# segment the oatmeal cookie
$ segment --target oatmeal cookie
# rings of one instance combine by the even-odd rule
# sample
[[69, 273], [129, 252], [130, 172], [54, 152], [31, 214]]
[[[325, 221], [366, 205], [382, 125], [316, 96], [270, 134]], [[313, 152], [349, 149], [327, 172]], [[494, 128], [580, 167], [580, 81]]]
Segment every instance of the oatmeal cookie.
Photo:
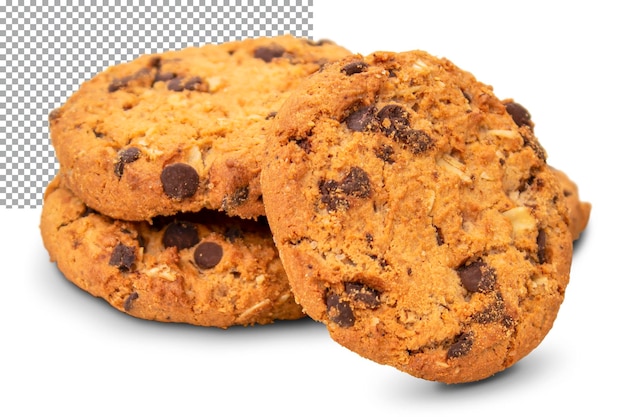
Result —
[[107, 216], [131, 221], [146, 220], [156, 216], [209, 208], [245, 218], [256, 218], [264, 213], [259, 181], [260, 160], [264, 147], [266, 127], [290, 91], [306, 77], [328, 61], [348, 55], [347, 50], [329, 41], [316, 42], [285, 35], [272, 38], [258, 38], [152, 54], [110, 67], [83, 84], [61, 107], [51, 112], [49, 122], [51, 138], [60, 166], [60, 176], [63, 184], [90, 207]]
[[327, 65], [292, 93], [278, 112], [271, 127], [261, 179], [267, 217], [296, 299], [311, 318], [325, 323], [333, 340], [369, 359], [392, 366], [417, 377], [447, 383], [461, 383], [484, 379], [513, 365], [539, 345], [554, 323], [568, 283], [572, 256], [572, 242], [565, 199], [558, 180], [546, 163], [546, 153], [534, 134], [531, 120], [520, 104], [498, 100], [492, 89], [449, 61], [417, 50], [399, 53], [379, 52], [367, 56], [355, 55]]
[[91, 209], [60, 184], [58, 177], [47, 187], [41, 216], [40, 227], [43, 241], [51, 259], [68, 280], [94, 296], [101, 297], [117, 309], [137, 318], [166, 322], [178, 322], [224, 328], [235, 325], [267, 324], [277, 320], [299, 319], [305, 315], [295, 302], [267, 224], [260, 219], [256, 221], [228, 217], [221, 213], [207, 210], [193, 214], [182, 214], [156, 218], [151, 222], [134, 222], [112, 219]]

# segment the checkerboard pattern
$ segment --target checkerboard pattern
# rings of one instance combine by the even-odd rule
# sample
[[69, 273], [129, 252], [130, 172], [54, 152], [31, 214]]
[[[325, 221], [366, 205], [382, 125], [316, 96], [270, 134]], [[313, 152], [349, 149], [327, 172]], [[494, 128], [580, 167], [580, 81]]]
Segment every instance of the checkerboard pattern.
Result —
[[134, 59], [140, 55], [191, 46], [236, 40], [248, 37], [273, 36], [290, 33], [296, 36], [309, 37], [312, 32], [313, 0], [280, 1], [276, 0], [212, 0], [205, 2], [178, 1], [176, 5], [153, 6], [151, 2], [141, 1], [134, 5], [93, 5], [86, 4], [65, 6], [53, 1], [51, 5], [39, 5], [44, 2], [9, 1], [0, 5], [0, 206], [12, 208], [36, 208], [42, 204], [42, 196], [46, 186], [59, 168], [49, 139], [47, 119], [51, 110], [60, 106], [83, 82], [109, 66]]

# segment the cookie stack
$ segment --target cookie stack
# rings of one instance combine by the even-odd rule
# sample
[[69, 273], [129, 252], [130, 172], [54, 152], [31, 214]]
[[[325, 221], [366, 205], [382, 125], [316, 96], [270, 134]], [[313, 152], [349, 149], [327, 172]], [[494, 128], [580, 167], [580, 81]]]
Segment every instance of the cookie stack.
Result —
[[274, 115], [293, 88], [327, 62], [348, 55], [349, 51], [330, 42], [313, 42], [288, 36], [210, 45], [150, 55], [109, 68], [83, 84], [62, 107], [50, 113], [50, 134], [61, 169], [45, 193], [41, 222], [43, 241], [52, 259], [67, 278], [96, 297], [102, 297], [119, 310], [144, 319], [220, 327], [259, 324], [304, 317], [303, 309], [295, 302], [264, 215], [259, 176], [268, 128]]
[[268, 323], [307, 316], [324, 323], [333, 339], [362, 356], [424, 379], [452, 383], [482, 380], [512, 365], [540, 344], [554, 322], [569, 279], [573, 241], [588, 224], [590, 205], [579, 200], [575, 182], [547, 164], [546, 153], [534, 135], [530, 114], [514, 101], [497, 99], [490, 88], [450, 62], [419, 51], [357, 55], [331, 42], [312, 42], [283, 35], [153, 54], [110, 68], [84, 84], [62, 107], [50, 115], [51, 135], [61, 169], [46, 191], [41, 221], [42, 238], [52, 260], [70, 281], [128, 314], [146, 319], [222, 327]]

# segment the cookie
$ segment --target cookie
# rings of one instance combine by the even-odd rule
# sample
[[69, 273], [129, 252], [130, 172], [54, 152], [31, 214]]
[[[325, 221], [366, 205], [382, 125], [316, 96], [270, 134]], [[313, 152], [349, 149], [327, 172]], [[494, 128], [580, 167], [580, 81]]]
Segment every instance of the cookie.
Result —
[[551, 167], [561, 185], [565, 199], [568, 211], [570, 231], [574, 240], [577, 240], [586, 228], [589, 220], [592, 205], [588, 202], [579, 200], [580, 198], [577, 184], [564, 172], [553, 167]]
[[348, 55], [347, 50], [329, 41], [314, 42], [286, 35], [273, 38], [258, 38], [147, 55], [109, 68], [86, 82], [59, 108], [51, 112], [49, 119], [50, 136], [59, 161], [62, 183], [90, 207], [110, 217], [134, 221], [186, 211], [194, 212], [206, 208], [223, 211], [230, 216], [256, 218], [264, 213], [259, 181], [260, 160], [264, 146], [265, 129], [287, 94], [307, 76], [328, 61]]
[[51, 259], [68, 280], [95, 297], [101, 297], [117, 309], [137, 318], [166, 322], [178, 322], [224, 328], [235, 325], [267, 324], [277, 320], [299, 319], [304, 316], [301, 308], [296, 304], [266, 222], [227, 217], [219, 212], [206, 210], [198, 213], [155, 218], [152, 223], [123, 221], [104, 216], [89, 208], [68, 190], [62, 187], [57, 176], [47, 188], [41, 215], [40, 226], [43, 241]]
[[380, 52], [365, 56], [356, 55], [327, 65], [291, 94], [275, 117], [268, 140], [261, 182], [267, 217], [296, 299], [308, 315], [326, 325], [333, 340], [375, 362], [392, 366], [417, 377], [449, 384], [482, 380], [513, 365], [539, 345], [554, 323], [568, 283], [573, 249], [566, 204], [559, 182], [546, 163], [546, 153], [535, 136], [529, 114], [520, 104], [498, 100], [491, 88], [448, 61], [417, 50], [399, 53]]

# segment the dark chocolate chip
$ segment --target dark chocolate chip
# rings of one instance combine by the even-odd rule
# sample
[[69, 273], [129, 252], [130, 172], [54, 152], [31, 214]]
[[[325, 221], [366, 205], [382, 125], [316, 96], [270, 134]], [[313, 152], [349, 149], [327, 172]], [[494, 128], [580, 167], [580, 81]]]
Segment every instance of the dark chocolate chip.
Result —
[[338, 191], [339, 187], [339, 183], [334, 180], [321, 180], [318, 185], [321, 196], [321, 202], [327, 206], [328, 210], [332, 211], [336, 210], [341, 207], [347, 208], [348, 204], [344, 197], [341, 196]]
[[504, 316], [504, 303], [501, 296], [499, 296], [494, 303], [486, 307], [486, 308], [479, 312], [472, 314], [472, 320], [480, 324], [485, 324], [497, 322], [502, 320]]
[[405, 130], [398, 130], [394, 136], [397, 141], [407, 146], [412, 153], [416, 155], [424, 152], [430, 149], [433, 145], [433, 141], [431, 137], [425, 132], [421, 130], [411, 129], [407, 129]]
[[543, 264], [547, 262], [546, 251], [547, 239], [546, 234], [544, 229], [539, 229], [537, 237], [537, 257], [540, 264]]
[[495, 271], [484, 262], [482, 260], [478, 260], [467, 265], [465, 265], [457, 269], [458, 274], [464, 287], [471, 292], [477, 292], [484, 293], [494, 289], [496, 277], [495, 275]]
[[388, 145], [382, 145], [374, 150], [375, 154], [375, 156], [387, 163], [392, 164], [396, 161], [393, 157], [394, 151], [392, 147]]
[[202, 78], [198, 76], [194, 76], [187, 80], [184, 84], [184, 89], [186, 90], [193, 91], [197, 89], [198, 87], [202, 82]]
[[162, 237], [162, 242], [164, 247], [175, 247], [180, 250], [195, 246], [199, 241], [199, 237], [197, 227], [192, 223], [181, 221], [176, 221], [169, 224], [165, 230]]
[[522, 126], [527, 126], [532, 127], [531, 116], [527, 109], [521, 105], [515, 102], [509, 102], [505, 104], [506, 111], [510, 114], [517, 126], [521, 127]]
[[355, 74], [363, 72], [368, 68], [368, 64], [362, 61], [355, 61], [350, 63], [349, 63], [342, 67], [340, 71], [345, 74], [349, 76]]
[[355, 301], [363, 303], [367, 308], [374, 309], [380, 305], [380, 293], [379, 291], [359, 282], [345, 282], [344, 287], [345, 291], [348, 296]]
[[275, 58], [278, 58], [284, 55], [286, 51], [284, 47], [277, 45], [273, 44], [268, 46], [261, 46], [257, 48], [254, 52], [254, 57], [262, 60], [269, 63]]
[[133, 307], [134, 302], [139, 296], [137, 292], [131, 292], [125, 300], [123, 306], [124, 310], [126, 311], [130, 311]]
[[444, 238], [440, 228], [436, 226], [434, 226], [436, 234], [436, 240], [438, 245], [440, 246], [444, 244]]
[[239, 226], [230, 226], [225, 230], [224, 235], [227, 240], [232, 243], [237, 239], [243, 238], [243, 232]]
[[114, 167], [114, 172], [117, 177], [120, 178], [122, 177], [124, 171], [125, 165], [133, 162], [137, 160], [140, 156], [141, 152], [138, 148], [134, 147], [129, 147], [118, 152], [118, 160]]
[[249, 195], [249, 186], [244, 186], [239, 188], [238, 188], [232, 193], [228, 199], [227, 207], [237, 207], [241, 205], [248, 199]]
[[174, 163], [164, 167], [160, 177], [162, 184], [164, 193], [169, 197], [175, 199], [181, 199], [193, 196], [197, 191], [199, 184], [199, 175], [193, 167], [184, 163]]
[[365, 106], [356, 110], [347, 116], [344, 120], [348, 128], [354, 131], [359, 131], [374, 130], [374, 123], [378, 122], [375, 120], [376, 108], [375, 106]]
[[352, 167], [346, 177], [342, 181], [340, 185], [341, 190], [346, 194], [354, 197], [363, 198], [369, 197], [371, 190], [370, 180], [368, 174], [362, 169], [358, 167]]
[[131, 81], [140, 79], [145, 77], [150, 74], [151, 70], [148, 68], [142, 68], [135, 73], [130, 75], [118, 78], [113, 79], [108, 87], [108, 92], [112, 93], [124, 88], [128, 86]]
[[391, 104], [385, 106], [377, 113], [376, 117], [383, 133], [388, 136], [392, 137], [400, 130], [406, 130], [409, 126], [408, 112], [400, 105]]
[[130, 78], [128, 77], [124, 77], [122, 78], [117, 78], [111, 81], [108, 87], [108, 92], [111, 93], [115, 92], [125, 87], [127, 84]]
[[214, 242], [201, 242], [196, 248], [194, 252], [194, 260], [197, 266], [202, 269], [207, 269], [215, 267], [221, 260], [223, 255], [223, 251], [222, 247], [218, 244]]
[[333, 211], [342, 208], [349, 208], [349, 203], [345, 196], [350, 196], [358, 198], [368, 198], [371, 192], [371, 186], [368, 174], [362, 169], [358, 167], [352, 167], [348, 173], [341, 182], [333, 180], [321, 180], [318, 185], [321, 196], [322, 203], [326, 205], [329, 210]]
[[539, 158], [546, 162], [547, 154], [545, 150], [539, 142], [537, 138], [531, 133], [520, 131], [524, 141], [524, 146], [530, 147], [537, 156]]
[[338, 294], [331, 293], [326, 296], [326, 306], [328, 315], [330, 320], [342, 327], [350, 327], [354, 325], [355, 321], [355, 317], [350, 304], [346, 301], [342, 301]]
[[135, 261], [135, 251], [134, 247], [127, 246], [119, 242], [113, 250], [109, 261], [109, 265], [117, 267], [122, 272], [129, 271], [132, 267]]
[[169, 81], [167, 85], [167, 89], [171, 91], [179, 92], [184, 91], [185, 87], [183, 82], [184, 78], [180, 76], [177, 76]]
[[467, 333], [462, 333], [458, 335], [453, 344], [449, 348], [447, 352], [447, 358], [457, 358], [467, 354], [471, 350], [473, 343], [473, 335], [472, 331]]
[[274, 119], [277, 113], [276, 111], [272, 111], [268, 113], [265, 119], [268, 120]]

